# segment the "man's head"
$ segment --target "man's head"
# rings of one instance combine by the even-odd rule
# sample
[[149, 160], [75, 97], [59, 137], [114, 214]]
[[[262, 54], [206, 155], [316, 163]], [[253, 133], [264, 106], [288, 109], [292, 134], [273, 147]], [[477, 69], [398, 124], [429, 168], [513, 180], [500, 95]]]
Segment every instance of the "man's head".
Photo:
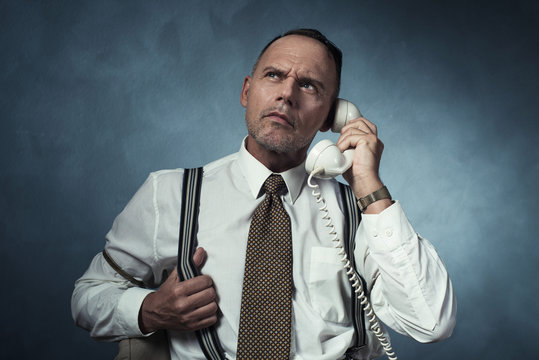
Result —
[[283, 37], [291, 35], [296, 35], [308, 37], [318, 41], [325, 46], [327, 50], [333, 58], [335, 64], [337, 76], [337, 91], [335, 95], [335, 99], [337, 97], [340, 89], [341, 76], [342, 62], [342, 51], [332, 42], [327, 38], [319, 31], [315, 29], [310, 29], [303, 28], [299, 29], [295, 29], [288, 31], [282, 35], [278, 35], [265, 46], [260, 53], [256, 61], [252, 71], [254, 73], [259, 62], [261, 57], [269, 47], [272, 44], [277, 40]]
[[332, 125], [326, 120], [338, 93], [340, 77], [341, 52], [316, 30], [294, 30], [273, 40], [264, 48], [253, 69], [252, 75], [245, 78], [242, 89], [241, 102], [246, 109], [246, 120], [249, 134], [247, 147], [249, 151], [267, 166], [270, 158], [280, 163], [289, 161], [284, 167], [296, 165], [304, 160], [308, 147], [318, 130], [325, 131]]

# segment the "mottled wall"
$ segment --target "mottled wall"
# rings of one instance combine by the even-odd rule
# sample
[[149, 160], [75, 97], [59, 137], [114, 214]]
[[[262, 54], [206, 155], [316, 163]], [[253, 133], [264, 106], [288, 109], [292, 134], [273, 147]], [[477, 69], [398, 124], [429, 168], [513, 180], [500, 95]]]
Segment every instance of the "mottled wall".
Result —
[[400, 335], [393, 335], [394, 347], [402, 359], [502, 359], [533, 358], [532, 343], [539, 334], [536, 273], [539, 269], [537, 205], [538, 151], [537, 147], [539, 6], [533, 1], [444, 1], [244, 1], [0, 1], [0, 242], [2, 276], [0, 357], [7, 359], [111, 359], [117, 345], [96, 342], [72, 324], [69, 301], [74, 281], [86, 268], [92, 256], [103, 248], [105, 235], [114, 219], [150, 171], [166, 168], [197, 166], [237, 150], [245, 131], [239, 97], [242, 81], [264, 43], [279, 33], [293, 27], [317, 27], [345, 52], [341, 95], [357, 103], [365, 116], [377, 124], [386, 147], [380, 172], [394, 196], [401, 200], [417, 230], [435, 244], [451, 273], [459, 301], [458, 325], [451, 339], [435, 345], [420, 345]]

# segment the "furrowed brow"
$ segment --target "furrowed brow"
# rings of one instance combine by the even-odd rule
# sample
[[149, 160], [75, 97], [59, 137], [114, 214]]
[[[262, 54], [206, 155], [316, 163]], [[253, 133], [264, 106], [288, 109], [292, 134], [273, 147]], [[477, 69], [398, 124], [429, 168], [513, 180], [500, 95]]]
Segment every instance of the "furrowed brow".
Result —
[[304, 77], [300, 77], [298, 80], [299, 82], [304, 83], [310, 83], [314, 85], [321, 90], [325, 90], [325, 86], [324, 86], [323, 82], [320, 81], [311, 77], [306, 76]]
[[263, 74], [270, 72], [274, 72], [278, 74], [279, 75], [283, 75], [284, 73], [284, 71], [274, 66], [266, 66], [262, 71]]
[[[326, 89], [323, 82], [312, 77], [308, 76], [303, 76], [296, 78], [296, 80], [301, 83], [310, 83], [317, 87], [320, 91], [325, 91]], [[266, 66], [266, 67], [262, 69], [262, 74], [265, 74], [269, 72], [273, 72], [280, 76], [284, 76], [286, 73], [285, 71], [273, 65], [269, 66]]]

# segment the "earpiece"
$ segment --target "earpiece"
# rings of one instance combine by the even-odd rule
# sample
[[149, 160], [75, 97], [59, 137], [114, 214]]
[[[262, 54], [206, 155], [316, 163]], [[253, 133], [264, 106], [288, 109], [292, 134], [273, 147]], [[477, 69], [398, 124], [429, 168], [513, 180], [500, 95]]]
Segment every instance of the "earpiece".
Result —
[[[331, 141], [326, 139], [321, 141], [315, 145], [309, 153], [306, 160], [305, 167], [308, 174], [317, 173], [314, 176], [318, 178], [329, 179], [344, 173], [351, 166], [354, 152], [352, 149], [341, 152], [337, 146]], [[359, 110], [353, 103], [343, 99], [337, 99], [335, 110], [335, 115], [331, 130], [337, 133], [350, 121], [362, 116]]]
[[336, 104], [335, 115], [332, 127], [331, 128], [332, 132], [339, 133], [344, 126], [350, 121], [354, 119], [358, 118], [362, 116], [358, 108], [352, 103], [346, 100], [338, 98]]

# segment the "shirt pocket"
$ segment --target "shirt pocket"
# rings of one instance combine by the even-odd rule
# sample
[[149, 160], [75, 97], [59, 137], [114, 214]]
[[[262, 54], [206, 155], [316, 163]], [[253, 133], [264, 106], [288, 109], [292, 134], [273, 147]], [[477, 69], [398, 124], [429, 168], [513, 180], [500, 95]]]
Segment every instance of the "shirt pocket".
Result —
[[344, 264], [341, 260], [342, 256], [338, 255], [339, 250], [335, 248], [319, 247], [312, 247], [311, 252], [309, 282], [309, 289], [312, 305], [315, 311], [325, 320], [337, 323], [345, 323], [349, 321], [348, 315], [349, 311], [350, 286], [344, 268]]

